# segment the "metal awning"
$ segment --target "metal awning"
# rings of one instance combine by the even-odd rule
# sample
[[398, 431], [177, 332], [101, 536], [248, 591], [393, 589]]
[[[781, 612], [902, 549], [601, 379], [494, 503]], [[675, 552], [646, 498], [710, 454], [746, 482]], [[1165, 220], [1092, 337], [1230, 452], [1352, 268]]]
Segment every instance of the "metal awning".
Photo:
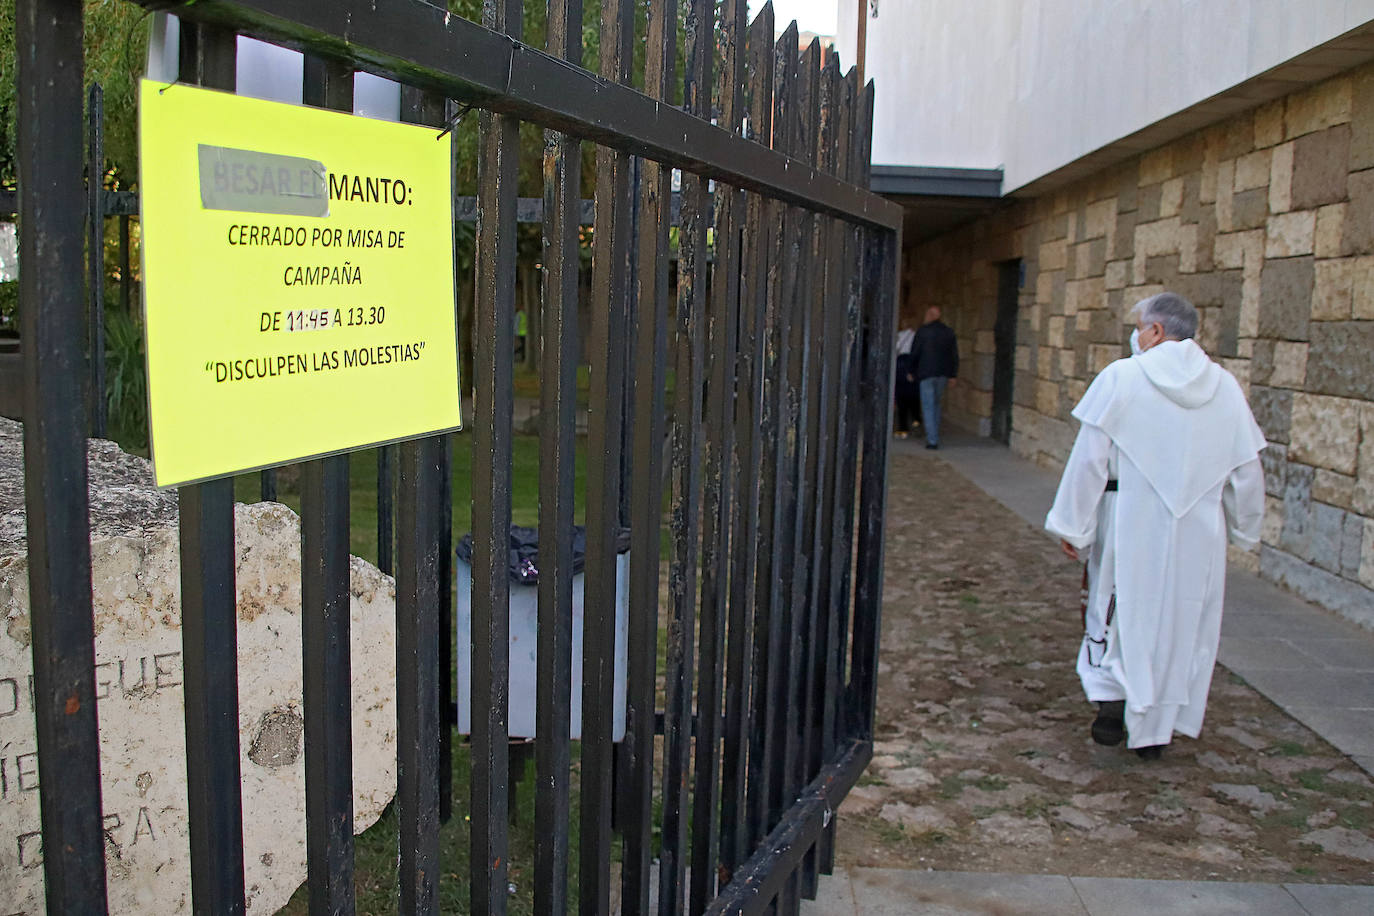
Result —
[[904, 210], [903, 234], [907, 242], [919, 242], [942, 234], [986, 214], [1002, 205], [1003, 172], [999, 169], [985, 169], [919, 166], [873, 165], [871, 175], [871, 190], [901, 205]]

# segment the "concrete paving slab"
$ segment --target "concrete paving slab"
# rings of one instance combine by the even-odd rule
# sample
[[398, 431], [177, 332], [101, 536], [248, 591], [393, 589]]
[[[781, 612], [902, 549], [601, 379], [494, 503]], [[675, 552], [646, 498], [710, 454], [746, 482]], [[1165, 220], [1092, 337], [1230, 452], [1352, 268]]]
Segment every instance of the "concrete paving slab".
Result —
[[1353, 756], [1374, 756], [1374, 708], [1312, 707], [1285, 707], [1285, 711], [1292, 715], [1343, 753]]
[[849, 871], [857, 910], [865, 916], [907, 916], [916, 912], [928, 916], [959, 916], [995, 913], [1001, 916], [1038, 916], [1049, 913], [1064, 916], [1087, 913], [1068, 878], [1061, 876], [855, 868]]
[[1134, 916], [1145, 912], [1155, 916], [1223, 916], [1230, 913], [1239, 916], [1302, 916], [1307, 912], [1281, 885], [1249, 883], [1196, 882], [1135, 879], [1091, 878], [1072, 878], [1071, 882], [1090, 916]]
[[1255, 670], [1243, 677], [1253, 686], [1283, 708], [1296, 707], [1321, 707], [1374, 708], [1374, 680], [1362, 672], [1313, 670], [1299, 671]]
[[977, 486], [1006, 506], [1037, 530], [1043, 531], [1043, 525], [1057, 489], [1059, 476], [1011, 454], [1006, 447], [990, 439], [977, 437], [961, 431], [945, 432], [939, 452], [924, 452], [924, 440], [897, 440], [894, 444], [895, 449], [936, 455], [952, 465]]
[[820, 877], [816, 901], [803, 901], [800, 911], [804, 916], [860, 916], [853, 894], [852, 884], [848, 869], [837, 867], [832, 875]]
[[1309, 657], [1321, 668], [1358, 670], [1374, 674], [1374, 653], [1368, 640], [1348, 637], [1344, 638], [1290, 638], [1287, 642], [1298, 651]]
[[[1352, 624], [1335, 618], [1315, 607], [1305, 612], [1297, 611], [1258, 609], [1244, 600], [1228, 593], [1221, 628], [1223, 638], [1231, 636], [1293, 638], [1320, 638], [1335, 639], [1348, 638], [1360, 632]], [[1374, 636], [1364, 636], [1365, 640], [1374, 643]]]
[[1374, 755], [1360, 755], [1351, 757], [1352, 761], [1362, 768], [1363, 770], [1371, 775], [1374, 775]]
[[1219, 648], [1219, 659], [1228, 669], [1243, 675], [1246, 670], [1307, 670], [1320, 666], [1309, 656], [1281, 637], [1237, 636], [1227, 636]]
[[1374, 886], [1343, 886], [1287, 884], [1283, 886], [1306, 911], [1317, 916], [1368, 916], [1374, 912]]

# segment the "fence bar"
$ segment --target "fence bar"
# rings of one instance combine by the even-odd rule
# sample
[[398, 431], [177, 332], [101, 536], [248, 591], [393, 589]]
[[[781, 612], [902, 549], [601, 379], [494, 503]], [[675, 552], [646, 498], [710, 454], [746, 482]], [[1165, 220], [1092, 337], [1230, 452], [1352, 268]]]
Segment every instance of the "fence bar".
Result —
[[[454, 603], [456, 599], [453, 486], [455, 434], [445, 434], [441, 487], [441, 542], [445, 545], [440, 562], [440, 630], [441, 634], [440, 665], [442, 673], [440, 707], [443, 724], [440, 743], [440, 776], [439, 799], [441, 824], [447, 824], [453, 815], [453, 742], [458, 720], [456, 697], [454, 650], [456, 639], [454, 628]], [[453, 267], [455, 323], [461, 310], [459, 300], [468, 274], [460, 259], [455, 257]], [[451, 190], [466, 149], [461, 146], [454, 131], [449, 131], [450, 150]], [[460, 111], [459, 104], [450, 99], [444, 102], [445, 124], [455, 124]], [[459, 399], [463, 398], [460, 365], [454, 368], [459, 377]], [[470, 507], [465, 507], [464, 520], [471, 523]], [[450, 202], [455, 212], [459, 198], [455, 194]], [[453, 244], [457, 245], [456, 222], [455, 218]]]
[[[814, 413], [812, 345], [813, 337], [811, 302], [816, 281], [816, 246], [819, 218], [804, 210], [801, 215], [795, 263], [811, 265], [802, 271], [793, 290], [795, 301], [791, 345], [794, 360], [789, 364], [789, 388], [796, 401], [794, 425], [796, 478], [793, 513], [793, 554], [788, 599], [794, 609], [793, 672], [790, 701], [794, 706], [789, 718], [796, 742], [789, 754], [792, 764], [788, 782], [793, 794], [816, 774], [820, 763], [811, 759], [812, 686], [816, 672], [816, 617], [808, 599], [810, 561], [813, 549], [814, 501], [810, 498], [814, 485], [814, 451], [811, 431], [816, 428]], [[816, 161], [819, 125], [820, 40], [814, 38], [798, 63], [796, 152], [811, 164]], [[816, 893], [815, 851], [809, 852], [803, 862], [800, 886], [802, 896], [813, 900]]]
[[[772, 371], [774, 422], [773, 440], [769, 445], [776, 468], [771, 511], [772, 527], [760, 535], [767, 538], [771, 572], [768, 582], [770, 613], [770, 653], [776, 663], [770, 667], [770, 681], [765, 724], [771, 748], [769, 763], [771, 770], [770, 829], [779, 821], [801, 787], [791, 775], [797, 752], [793, 726], [795, 711], [790, 702], [795, 693], [802, 642], [796, 625], [799, 617], [791, 599], [796, 527], [796, 399], [791, 367], [800, 360], [792, 345], [795, 314], [796, 273], [790, 266], [798, 263], [800, 214], [797, 208], [775, 203], [769, 285], [774, 325], [769, 337], [777, 355]], [[796, 22], [791, 23], [774, 47], [776, 80], [772, 121], [774, 148], [790, 156], [797, 154], [798, 108], [798, 43]], [[788, 879], [779, 898], [778, 912], [795, 915], [799, 909], [799, 887], [795, 875]]]
[[[439, 758], [441, 719], [440, 702], [440, 589], [450, 585], [440, 582], [440, 554], [450, 546], [441, 537], [441, 511], [436, 497], [442, 490], [445, 441], [440, 435], [400, 444], [396, 513], [397, 723], [398, 782], [396, 800], [399, 841], [400, 912], [408, 915], [439, 912]], [[432, 125], [443, 123], [443, 100], [405, 85], [401, 91], [401, 120]]]
[[[863, 449], [858, 512], [855, 607], [854, 611], [850, 689], [855, 716], [853, 731], [865, 737], [873, 734], [877, 684], [877, 657], [880, 629], [883, 579], [884, 528], [891, 428], [893, 368], [899, 258], [902, 240], [899, 233], [869, 233], [865, 253], [866, 300], [870, 305], [865, 316], [864, 363], [861, 397], [864, 407]], [[870, 129], [872, 108], [871, 98], [864, 113], [866, 130]]]
[[[863, 289], [861, 235], [852, 225], [845, 225], [844, 265], [845, 275], [844, 311], [845, 323], [841, 380], [838, 442], [840, 450], [837, 472], [836, 514], [833, 537], [836, 548], [832, 554], [832, 602], [838, 623], [833, 684], [837, 735], [845, 731], [843, 697], [846, 678], [845, 667], [850, 605], [855, 491], [854, 485], [860, 444], [858, 429], [860, 422], [859, 377], [861, 373], [861, 300]], [[858, 67], [851, 67], [844, 80], [841, 110], [845, 120], [839, 164], [840, 173], [846, 180], [855, 181], [861, 169], [858, 160], [863, 140], [859, 127]]]
[[[421, 0], [396, 0], [382, 5], [372, 0], [345, 0], [303, 8], [292, 0], [205, 0], [177, 8], [186, 20], [215, 20], [239, 23], [242, 33], [295, 46], [339, 47], [342, 39], [355, 62], [368, 70], [605, 145], [620, 152], [632, 154], [850, 220], [891, 228], [901, 225], [901, 206], [753, 144], [673, 106], [660, 105], [626, 85], [612, 85], [588, 72], [571, 69], [564, 62]], [[137, 0], [142, 5], [159, 8], [167, 0]]]
[[[836, 257], [831, 263], [838, 277], [838, 295], [832, 305], [836, 321], [836, 406], [834, 416], [834, 478], [825, 497], [830, 500], [829, 555], [821, 560], [830, 566], [827, 575], [828, 593], [821, 596], [827, 619], [826, 714], [829, 718], [829, 740], [834, 747], [844, 732], [844, 647], [847, 640], [846, 574], [852, 543], [852, 511], [845, 508], [852, 499], [856, 439], [854, 435], [850, 396], [851, 378], [855, 371], [854, 351], [858, 345], [858, 290], [853, 226], [836, 221]], [[857, 70], [851, 69], [847, 77], [838, 83], [837, 142], [836, 173], [848, 179], [854, 150], [854, 93]], [[835, 824], [830, 822], [820, 841], [820, 870], [828, 875], [833, 871]]]
[[[598, 916], [610, 910], [610, 856], [613, 797], [612, 771], [612, 716], [616, 589], [616, 535], [619, 525], [620, 485], [628, 281], [625, 269], [630, 253], [629, 159], [625, 154], [605, 148], [597, 149], [596, 224], [604, 229], [594, 233], [590, 342], [591, 378], [586, 488], [587, 546], [585, 573], [579, 907], [583, 916]], [[632, 57], [634, 0], [608, 0], [601, 8], [601, 74], [616, 83], [628, 82]]]
[[[573, 575], [570, 531], [574, 523], [575, 446], [580, 194], [580, 150], [577, 140], [551, 131], [544, 138], [544, 305], [540, 331], [543, 335], [541, 364], [540, 555], [538, 614], [537, 734], [535, 750], [536, 785], [535, 912], [541, 916], [561, 916], [569, 911], [568, 872], [570, 818], [570, 727]], [[582, 0], [564, 0], [549, 5], [548, 51], [575, 64], [581, 64]]]
[[102, 202], [104, 167], [103, 131], [103, 90], [99, 83], [92, 83], [88, 95], [87, 220], [88, 291], [90, 308], [88, 316], [89, 343], [88, 356], [90, 421], [91, 436], [104, 439], [106, 433], [105, 371], [104, 354], [104, 216]]
[[196, 913], [245, 912], [242, 844], [238, 718], [237, 651], [232, 480], [226, 479], [184, 488], [179, 491], [182, 585], [182, 617], [189, 823], [193, 909]]
[[440, 717], [438, 698], [438, 593], [439, 514], [431, 496], [439, 489], [442, 439], [433, 437], [402, 444], [399, 448], [398, 528], [396, 589], [397, 651], [398, 780], [396, 800], [399, 840], [400, 911], [405, 914], [437, 913], [439, 868], [438, 763]]
[[[808, 773], [817, 773], [830, 754], [831, 746], [826, 742], [827, 674], [829, 621], [823, 596], [828, 594], [829, 519], [825, 483], [831, 480], [835, 449], [833, 437], [835, 405], [833, 395], [836, 371], [834, 355], [835, 335], [833, 316], [838, 294], [833, 285], [834, 219], [818, 216], [814, 220], [815, 267], [812, 273], [811, 334], [807, 388], [811, 406], [805, 479], [804, 534], [809, 540], [805, 586], [809, 646], [807, 664], [808, 715], [805, 753]], [[837, 68], [830, 62], [818, 73], [817, 92], [819, 101], [816, 158], [822, 170], [834, 171], [837, 153]]]
[[835, 757], [806, 787], [780, 824], [770, 833], [749, 860], [735, 870], [734, 877], [706, 911], [707, 916], [724, 916], [728, 914], [759, 914], [765, 912], [808, 848], [813, 844], [826, 823], [832, 819], [834, 810], [863, 772], [872, 757], [872, 743], [865, 740], [854, 740], [838, 749]]
[[[245, 911], [239, 748], [234, 529], [232, 480], [224, 479], [180, 489], [183, 654], [192, 896], [193, 910], [198, 913], [241, 913]], [[232, 31], [183, 24], [181, 35], [181, 80], [216, 89], [233, 90], [235, 81], [236, 40]]]
[[[653, 836], [653, 763], [659, 596], [659, 550], [663, 489], [664, 394], [669, 285], [668, 235], [671, 188], [668, 168], [642, 161], [638, 201], [633, 336], [632, 473], [630, 479], [630, 524], [638, 547], [631, 552], [630, 572], [627, 691], [624, 853], [622, 912], [629, 916], [648, 913]], [[667, 0], [649, 6], [645, 77], [646, 91], [656, 98], [672, 103], [677, 0]], [[677, 874], [682, 864], [674, 836], [682, 813], [675, 794], [664, 794], [660, 867], [660, 913], [680, 912], [682, 896]], [[679, 716], [670, 698], [665, 721], [665, 742], [671, 746], [690, 739], [690, 715]], [[667, 659], [671, 678], [675, 663], [680, 670], [684, 644], [690, 652], [690, 637], [669, 621]]]
[[[694, 654], [690, 642], [695, 630], [701, 505], [706, 327], [706, 303], [708, 294], [707, 245], [711, 203], [706, 179], [687, 172], [683, 177], [681, 198], [677, 314], [673, 522], [675, 533], [675, 561], [672, 574], [674, 613], [690, 644], [681, 663], [680, 685], [670, 672], [669, 691], [680, 689], [682, 717], [691, 720]], [[706, 901], [695, 902], [699, 885], [706, 897], [713, 889], [717, 827], [715, 807], [717, 770], [714, 757], [719, 735], [719, 690], [713, 686], [710, 695], [717, 700], [698, 709], [697, 724], [698, 752], [704, 742], [712, 745], [706, 777], [711, 785], [706, 803], [687, 810], [691, 741], [686, 738], [666, 749], [665, 792], [678, 791], [682, 816], [678, 841], [679, 858], [706, 872], [706, 881], [698, 882], [692, 872], [688, 912], [701, 913]], [[714, 5], [710, 0], [689, 0], [685, 21], [686, 50], [683, 108], [700, 118], [709, 118], [712, 108], [712, 57], [715, 52]], [[705, 841], [688, 847], [688, 818]], [[697, 791], [701, 791], [702, 774], [697, 773]], [[703, 635], [702, 654], [708, 651]], [[713, 632], [720, 629], [712, 619]], [[706, 852], [697, 859], [704, 844]]]
[[[747, 194], [746, 199], [741, 289], [739, 359], [737, 374], [736, 440], [742, 477], [732, 542], [741, 546], [732, 552], [731, 602], [751, 626], [752, 639], [748, 647], [741, 646], [740, 651], [748, 654], [749, 668], [742, 675], [750, 679], [750, 703], [740, 711], [740, 726], [747, 739], [735, 752], [747, 754], [747, 784], [744, 811], [746, 843], [750, 850], [766, 832], [768, 770], [765, 765], [762, 717], [767, 671], [767, 619], [759, 619], [755, 570], [757, 561], [763, 439], [760, 423], [767, 291], [766, 201], [758, 194]], [[749, 131], [756, 142], [766, 142], [772, 133], [767, 124], [771, 116], [773, 20], [771, 3], [766, 3], [751, 25], [746, 37], [746, 59], [749, 72]]]
[[395, 573], [393, 558], [394, 536], [393, 516], [394, 508], [394, 476], [395, 446], [381, 446], [376, 450], [377, 464], [377, 533], [378, 569], [391, 576]]
[[[859, 306], [854, 401], [863, 419], [859, 422], [854, 445], [856, 460], [864, 439], [864, 427], [871, 409], [866, 400], [867, 344], [870, 323], [869, 319], [879, 292], [874, 287], [878, 281], [872, 273], [876, 266], [869, 251], [877, 241], [874, 233], [860, 232], [856, 241], [857, 280], [859, 287]], [[851, 177], [858, 185], [869, 186], [871, 179], [871, 151], [874, 110], [874, 85], [871, 80], [858, 94], [855, 118], [857, 151], [851, 162]], [[858, 644], [851, 639], [850, 682], [847, 686], [847, 713], [846, 726], [851, 734], [862, 734], [863, 715], [853, 700], [852, 679]], [[852, 568], [846, 570], [846, 592], [853, 589], [851, 616], [857, 616], [857, 574]], [[858, 514], [857, 505], [851, 505], [851, 514]], [[857, 465], [858, 473], [862, 473], [862, 462]], [[851, 494], [851, 500], [857, 501], [857, 494]], [[895, 335], [895, 316], [892, 330]]]
[[[352, 720], [350, 628], [349, 457], [335, 456], [301, 464], [303, 702], [306, 787], [307, 873], [312, 914], [350, 914], [354, 912], [354, 856], [352, 790]], [[306, 104], [352, 112], [353, 76], [352, 68], [308, 54], [304, 61], [303, 100]]]
[[132, 314], [132, 284], [130, 254], [130, 216], [122, 213], [119, 217], [119, 260], [120, 282], [120, 297], [121, 307], [125, 314]]
[[[754, 557], [754, 680], [751, 700], [750, 791], [756, 794], [748, 809], [757, 818], [756, 839], [771, 829], [779, 812], [781, 754], [772, 728], [777, 711], [773, 704], [780, 672], [786, 663], [781, 653], [783, 617], [772, 601], [774, 575], [772, 543], [778, 482], [777, 408], [780, 338], [779, 264], [776, 249], [783, 232], [783, 205], [763, 199], [759, 203], [758, 241], [755, 245], [752, 276], [747, 276], [749, 301], [759, 303], [755, 359], [758, 382], [751, 388], [757, 398], [755, 458], [759, 471]], [[775, 99], [786, 93], [777, 70], [772, 27], [758, 33], [750, 57], [755, 64], [754, 95], [751, 101], [751, 120], [757, 120], [761, 143], [777, 143], [779, 138], [773, 122]]]
[[[760, 531], [760, 569], [766, 564], [770, 575], [760, 578], [760, 587], [767, 590], [770, 613], [770, 656], [777, 661], [770, 669], [766, 727], [771, 748], [768, 758], [771, 769], [770, 828], [781, 814], [788, 788], [787, 769], [790, 762], [785, 734], [789, 729], [786, 689], [791, 675], [792, 608], [784, 583], [790, 581], [793, 558], [795, 495], [793, 400], [789, 384], [794, 354], [792, 348], [793, 303], [798, 215], [790, 206], [774, 206], [770, 229], [771, 252], [768, 279], [771, 324], [767, 344], [771, 351], [765, 373], [765, 404], [773, 412], [772, 430], [765, 429], [765, 449], [775, 477], [770, 491], [766, 488], [762, 497], [771, 503], [766, 513], [771, 526]], [[773, 100], [772, 126], [774, 147], [790, 155], [796, 132], [797, 31], [794, 22], [786, 29], [774, 48], [776, 84]]]
[[352, 914], [353, 907], [352, 715], [350, 637], [349, 465], [347, 455], [306, 462], [301, 467], [303, 699], [306, 794], [307, 866], [311, 912], [315, 914]]
[[[472, 698], [483, 714], [472, 716], [471, 912], [504, 914], [508, 895], [509, 759], [509, 532], [511, 521], [513, 378], [517, 244], [515, 213], [519, 158], [519, 123], [515, 118], [484, 111], [479, 115], [478, 210], [475, 269], [477, 308], [474, 326], [474, 385], [476, 393], [473, 450], [473, 501]], [[522, 32], [521, 0], [501, 0], [483, 5], [484, 24], [518, 40]]]
[[455, 643], [453, 604], [455, 591], [453, 521], [453, 458], [454, 436], [446, 433], [442, 435], [438, 489], [434, 497], [439, 504], [440, 517], [438, 539], [441, 546], [438, 563], [439, 667], [440, 676], [439, 697], [440, 722], [439, 771], [439, 816], [441, 825], [451, 820], [453, 804], [453, 736], [456, 725], [454, 653]]
[[[626, 354], [635, 354], [638, 329], [639, 286], [637, 280], [639, 273], [640, 246], [637, 242], [641, 226], [643, 162], [636, 156], [628, 159], [629, 179], [629, 191], [627, 199], [629, 234], [627, 272], [626, 323]], [[633, 436], [636, 402], [632, 374], [627, 374], [622, 395], [622, 422], [619, 524], [627, 528], [631, 523], [631, 489], [629, 484], [633, 461]], [[622, 755], [617, 759], [622, 761], [629, 748], [621, 747]], [[624, 791], [617, 796], [623, 799]]]
[[[663, 851], [661, 858], [661, 913], [681, 914], [688, 895], [688, 863], [695, 851], [689, 847], [688, 824], [694, 813], [689, 807], [688, 786], [691, 757], [692, 694], [695, 645], [700, 508], [703, 373], [705, 353], [704, 309], [707, 291], [707, 221], [709, 206], [706, 180], [689, 173], [683, 175], [679, 256], [675, 374], [672, 523], [674, 538], [670, 586], [671, 614], [666, 700], [668, 720], [678, 719], [677, 733], [668, 733], [665, 753]], [[687, 8], [684, 107], [701, 118], [711, 113], [711, 56], [714, 51], [714, 19], [709, 2], [691, 2]], [[719, 705], [698, 711], [698, 741], [717, 742]], [[698, 830], [712, 835], [717, 827], [714, 812], [697, 821]]]
[[896, 262], [900, 248], [900, 237], [887, 233], [871, 236], [866, 250], [867, 274], [872, 285], [869, 292], [872, 307], [866, 328], [863, 391], [865, 405], [864, 448], [860, 482], [856, 584], [851, 685], [858, 734], [871, 736], [876, 706], [878, 636], [880, 631], [883, 553], [883, 526], [886, 500], [888, 452], [887, 441], [890, 428], [890, 393], [893, 331], [896, 305]]
[[25, 491], [36, 729], [47, 910], [53, 913], [105, 913], [106, 903], [90, 566], [85, 430], [87, 426], [83, 277], [70, 266], [81, 263], [83, 202], [81, 196], [82, 4], [76, 0], [19, 0], [16, 8], [19, 250], [20, 316], [22, 339]]
[[[719, 183], [714, 194], [714, 262], [707, 316], [709, 345], [705, 405], [701, 606], [698, 712], [698, 739], [696, 745], [691, 905], [692, 913], [701, 913], [715, 892], [718, 861], [726, 870], [745, 859], [739, 813], [743, 808], [745, 758], [741, 752], [739, 711], [747, 701], [747, 680], [721, 680], [725, 663], [726, 616], [729, 609], [732, 644], [742, 639], [743, 625], [729, 608], [728, 557], [735, 471], [734, 384], [738, 328], [741, 193], [734, 187]], [[722, 126], [733, 132], [740, 131], [744, 114], [744, 38], [747, 8], [743, 0], [726, 0], [722, 3], [719, 42], [722, 65], [717, 92]], [[720, 757], [720, 737], [737, 753]], [[718, 724], [724, 693], [725, 727]]]
[[[753, 583], [754, 526], [757, 522], [758, 467], [754, 464], [753, 389], [754, 318], [752, 304], [746, 304], [745, 272], [753, 257], [745, 239], [757, 239], [757, 218], [749, 217], [755, 207], [750, 195], [742, 194], [734, 198], [735, 222], [739, 235], [734, 284], [735, 338], [734, 392], [731, 399], [735, 426], [732, 459], [738, 475], [730, 519], [730, 631], [725, 659], [725, 711], [724, 774], [721, 789], [721, 851], [727, 871], [746, 859], [756, 838], [746, 813], [749, 800], [749, 719], [750, 689], [753, 679], [753, 655], [750, 649], [750, 593]], [[749, 46], [754, 29], [739, 28], [738, 51], [741, 58], [741, 119], [746, 116], [742, 92], [749, 83]]]

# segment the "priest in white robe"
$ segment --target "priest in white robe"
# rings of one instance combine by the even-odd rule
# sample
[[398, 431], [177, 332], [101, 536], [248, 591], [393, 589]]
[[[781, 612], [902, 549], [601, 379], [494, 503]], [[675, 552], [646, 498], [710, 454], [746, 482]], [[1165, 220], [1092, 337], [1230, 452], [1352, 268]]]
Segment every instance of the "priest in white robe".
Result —
[[1084, 637], [1076, 666], [1088, 699], [1100, 705], [1091, 733], [1098, 744], [1119, 744], [1123, 739], [1145, 759], [1157, 758], [1176, 732], [1195, 738], [1200, 733], [1219, 641], [1228, 541], [1251, 549], [1258, 543], [1264, 509], [1264, 482], [1258, 454], [1266, 444], [1236, 378], [1209, 358], [1193, 339], [1199, 318], [1191, 302], [1172, 293], [1160, 293], [1136, 304], [1131, 356], [1110, 364], [1098, 375], [1072, 413], [1082, 424], [1045, 525], [1072, 559], [1087, 559], [1089, 580]]

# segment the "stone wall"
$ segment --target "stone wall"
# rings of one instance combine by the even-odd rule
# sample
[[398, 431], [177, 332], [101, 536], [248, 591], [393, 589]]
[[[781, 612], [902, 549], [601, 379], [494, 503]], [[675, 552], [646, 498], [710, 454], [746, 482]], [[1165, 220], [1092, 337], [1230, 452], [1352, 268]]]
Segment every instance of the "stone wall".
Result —
[[1271, 444], [1264, 454], [1269, 497], [1261, 552], [1236, 559], [1309, 598], [1374, 627], [1374, 70], [1373, 64], [1309, 87], [1153, 150], [1041, 198], [1016, 200], [986, 218], [904, 252], [903, 325], [914, 324], [927, 304], [940, 304], [959, 335], [966, 383], [950, 391], [951, 420], [986, 435], [991, 410], [998, 262], [1022, 258], [1024, 277], [1019, 297], [1012, 449], [1047, 467], [1062, 466], [1077, 428], [1069, 413], [1098, 370], [1128, 352], [1126, 312], [1139, 299], [1167, 288], [1187, 296], [1202, 312], [1199, 343], [1238, 377]]

